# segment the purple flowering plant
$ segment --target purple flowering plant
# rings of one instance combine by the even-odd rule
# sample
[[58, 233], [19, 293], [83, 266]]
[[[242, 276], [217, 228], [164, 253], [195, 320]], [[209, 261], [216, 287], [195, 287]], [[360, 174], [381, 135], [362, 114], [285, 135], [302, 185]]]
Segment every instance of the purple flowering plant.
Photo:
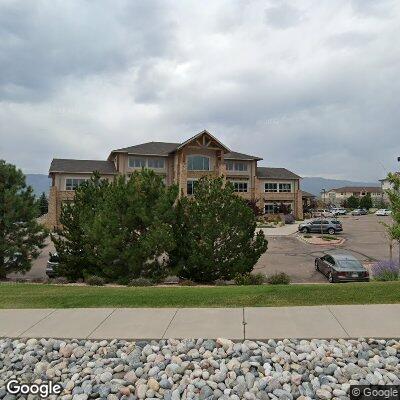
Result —
[[373, 265], [371, 269], [371, 273], [374, 279], [380, 281], [391, 281], [398, 280], [400, 275], [400, 269], [399, 264], [393, 261], [387, 260], [382, 260], [377, 262]]

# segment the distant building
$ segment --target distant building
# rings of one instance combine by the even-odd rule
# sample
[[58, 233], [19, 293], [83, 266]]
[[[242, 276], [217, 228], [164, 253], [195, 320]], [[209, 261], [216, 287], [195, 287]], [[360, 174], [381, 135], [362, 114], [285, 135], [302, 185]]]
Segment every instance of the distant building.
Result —
[[352, 196], [359, 198], [366, 196], [368, 194], [370, 194], [373, 202], [382, 201], [383, 199], [384, 193], [381, 187], [350, 187], [345, 187], [335, 188], [328, 191], [322, 194], [322, 200], [327, 204], [333, 204], [339, 206], [345, 200]]
[[129, 147], [112, 150], [107, 160], [53, 159], [50, 166], [49, 175], [52, 181], [50, 192], [47, 225], [51, 228], [60, 226], [60, 215], [62, 204], [66, 202], [73, 201], [75, 189], [96, 171], [105, 179], [112, 181], [116, 176], [122, 175], [129, 176], [135, 171], [145, 168], [151, 169], [161, 177], [166, 185], [177, 184], [181, 196], [192, 196], [195, 190], [197, 180], [204, 176], [221, 177], [233, 184], [236, 194], [248, 200], [256, 200], [260, 208], [266, 213], [275, 213], [280, 205], [286, 206], [294, 215], [296, 219], [303, 219], [303, 204], [302, 193], [300, 189], [300, 176], [284, 168], [261, 167], [257, 165], [262, 158], [232, 151], [207, 131], [203, 131], [181, 143], [159, 142], [151, 142], [134, 145]]
[[[388, 197], [386, 193], [384, 192], [387, 190], [392, 189], [393, 186], [392, 185], [387, 178], [385, 178], [380, 180], [381, 184], [381, 188], [383, 192], [383, 196], [385, 201], [389, 200], [388, 199]], [[395, 174], [400, 176], [400, 172], [395, 172]]]

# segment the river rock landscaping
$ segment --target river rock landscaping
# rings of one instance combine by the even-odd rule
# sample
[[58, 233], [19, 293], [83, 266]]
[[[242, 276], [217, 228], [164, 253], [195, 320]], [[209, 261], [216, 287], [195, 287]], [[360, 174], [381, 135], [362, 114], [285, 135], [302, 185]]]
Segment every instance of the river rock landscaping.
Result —
[[349, 399], [349, 389], [351, 384], [400, 384], [400, 342], [394, 339], [386, 340], [371, 339], [345, 340], [290, 340], [246, 341], [236, 343], [227, 339], [207, 340], [201, 339], [137, 341], [114, 340], [110, 341], [38, 339], [7, 339], [0, 339], [0, 399], [34, 399], [33, 395], [17, 397], [6, 392], [5, 383], [13, 378], [28, 383], [40, 383], [47, 380], [60, 383], [64, 388], [62, 395], [50, 397], [65, 400], [84, 400], [95, 398], [111, 400], [158, 399], [176, 400], [181, 399], [277, 399], [282, 400], [301, 399]]

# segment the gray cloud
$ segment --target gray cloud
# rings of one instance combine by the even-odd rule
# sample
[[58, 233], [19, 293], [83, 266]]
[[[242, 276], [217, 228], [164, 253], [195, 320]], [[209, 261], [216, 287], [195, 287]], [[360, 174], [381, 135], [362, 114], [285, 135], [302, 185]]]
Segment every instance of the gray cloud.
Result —
[[396, 159], [400, 154], [400, 142], [398, 138], [400, 85], [398, 78], [400, 63], [400, 48], [394, 39], [400, 35], [400, 7], [397, 2], [385, 1], [376, 6], [374, 2], [335, 0], [323, 3], [316, 0], [303, 0], [295, 3], [277, 0], [250, 2], [243, 0], [204, 3], [164, 1], [133, 2], [126, 0], [91, 2], [80, 0], [61, 2], [46, 0], [35, 2], [4, 0], [0, 6], [0, 157], [15, 163], [27, 172], [46, 172], [52, 157], [105, 158], [111, 149], [151, 140], [181, 141], [202, 129], [209, 129], [231, 148], [264, 157], [264, 164], [287, 167], [300, 174], [371, 181], [383, 177], [382, 162], [388, 170], [396, 168]]

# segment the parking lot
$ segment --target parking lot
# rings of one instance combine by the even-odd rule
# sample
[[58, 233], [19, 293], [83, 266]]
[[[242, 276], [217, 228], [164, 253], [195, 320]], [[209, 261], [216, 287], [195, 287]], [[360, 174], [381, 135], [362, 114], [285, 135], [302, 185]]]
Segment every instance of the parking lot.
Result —
[[[285, 236], [268, 236], [268, 249], [255, 266], [255, 271], [270, 274], [276, 272], [285, 272], [290, 275], [293, 283], [310, 283], [326, 282], [326, 278], [314, 269], [314, 258], [323, 255], [327, 250], [337, 249], [348, 250], [362, 262], [368, 262], [389, 258], [389, 249], [388, 242], [385, 236], [385, 227], [379, 222], [388, 222], [390, 217], [378, 217], [371, 215], [355, 217], [351, 216], [338, 217], [342, 222], [344, 231], [338, 236], [346, 238], [345, 244], [338, 246], [327, 245], [323, 246], [307, 244], [296, 238], [297, 233], [292, 233], [297, 229], [292, 224], [282, 228], [275, 228]], [[46, 278], [45, 269], [49, 251], [54, 251], [54, 245], [49, 241], [39, 257], [33, 261], [32, 269], [23, 277], [27, 279]], [[395, 258], [399, 253], [396, 245], [393, 251]], [[16, 277], [16, 274], [10, 274], [9, 277]]]
[[[275, 272], [284, 272], [290, 275], [293, 282], [300, 283], [313, 282], [326, 282], [326, 278], [314, 269], [314, 258], [320, 256], [330, 250], [345, 250], [350, 252], [362, 262], [366, 263], [389, 258], [389, 245], [385, 235], [385, 228], [380, 222], [390, 222], [390, 217], [378, 217], [374, 215], [367, 215], [363, 216], [347, 216], [339, 217], [343, 225], [343, 233], [338, 234], [338, 236], [345, 238], [345, 242], [339, 246], [333, 246], [328, 244], [323, 246], [306, 244], [299, 240], [295, 234], [283, 236], [268, 236], [269, 243], [267, 252], [261, 257], [256, 266], [256, 271], [266, 273], [267, 275]], [[394, 256], [397, 257], [398, 253], [398, 249], [396, 245], [393, 250]]]

